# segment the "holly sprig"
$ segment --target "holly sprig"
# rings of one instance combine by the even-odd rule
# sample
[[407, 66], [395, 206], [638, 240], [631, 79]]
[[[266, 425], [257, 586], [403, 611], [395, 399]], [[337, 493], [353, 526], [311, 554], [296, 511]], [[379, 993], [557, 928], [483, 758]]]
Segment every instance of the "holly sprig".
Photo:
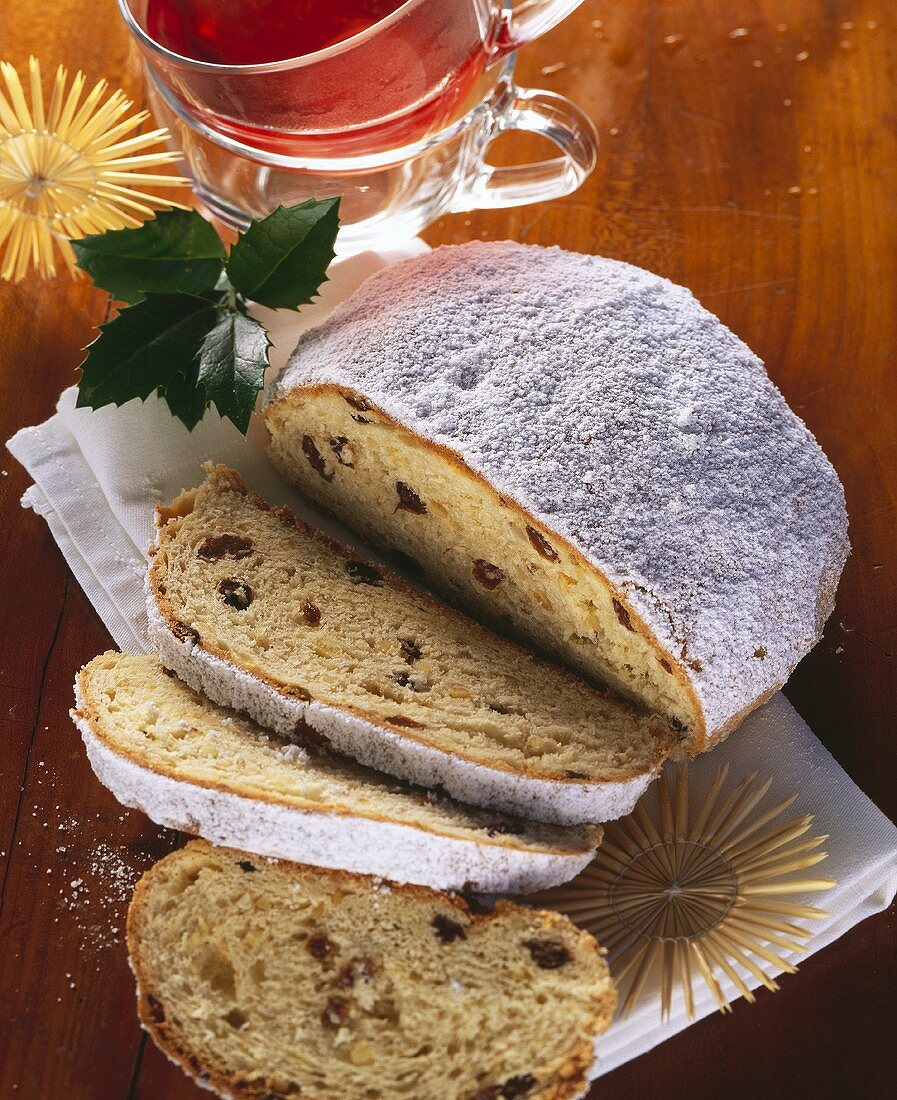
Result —
[[249, 302], [296, 311], [313, 300], [326, 278], [339, 225], [338, 197], [278, 208], [264, 218], [252, 222], [228, 251], [212, 225], [194, 210], [165, 211], [136, 228], [105, 232], [71, 242], [80, 268], [124, 306], [87, 348], [78, 385], [78, 407], [98, 408], [158, 394], [191, 431], [212, 404], [245, 435], [264, 379], [271, 343], [264, 325], [249, 314]]

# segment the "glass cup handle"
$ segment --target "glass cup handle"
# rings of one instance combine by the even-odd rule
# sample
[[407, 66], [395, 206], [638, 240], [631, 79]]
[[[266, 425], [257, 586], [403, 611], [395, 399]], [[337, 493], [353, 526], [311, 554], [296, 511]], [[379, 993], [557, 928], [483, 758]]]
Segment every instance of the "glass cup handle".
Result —
[[[511, 101], [493, 116], [492, 126], [466, 182], [459, 191], [452, 205], [453, 211], [517, 206], [564, 196], [576, 190], [596, 166], [598, 148], [598, 137], [593, 123], [581, 109], [564, 97], [546, 90], [510, 89]], [[498, 167], [486, 163], [485, 156], [491, 143], [499, 133], [516, 130], [541, 134], [559, 147], [562, 156], [525, 165]]]
[[494, 48], [497, 55], [502, 56], [532, 41], [547, 32], [583, 3], [583, 0], [523, 0], [519, 3], [515, 3], [513, 9], [509, 6], [502, 8], [501, 21]]

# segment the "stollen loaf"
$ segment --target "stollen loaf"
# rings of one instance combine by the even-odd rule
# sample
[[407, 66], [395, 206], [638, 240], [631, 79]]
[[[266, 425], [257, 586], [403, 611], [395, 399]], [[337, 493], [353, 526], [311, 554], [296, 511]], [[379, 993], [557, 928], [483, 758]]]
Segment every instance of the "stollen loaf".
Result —
[[303, 336], [266, 404], [271, 459], [313, 504], [335, 514], [370, 540], [415, 561], [431, 584], [483, 621], [517, 636], [582, 674], [639, 700], [676, 723], [689, 754], [710, 747], [777, 689], [822, 634], [848, 548], [844, 494], [834, 470], [804, 423], [791, 411], [756, 356], [687, 290], [630, 264], [560, 250], [512, 243], [473, 242], [430, 252], [378, 272], [323, 323]]

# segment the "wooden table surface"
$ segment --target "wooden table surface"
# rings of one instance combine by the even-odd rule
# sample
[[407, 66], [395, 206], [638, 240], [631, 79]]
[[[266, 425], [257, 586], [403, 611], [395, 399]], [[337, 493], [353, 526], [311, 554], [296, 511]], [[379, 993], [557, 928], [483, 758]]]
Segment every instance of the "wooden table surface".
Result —
[[[828, 452], [846, 485], [853, 549], [825, 639], [793, 675], [786, 694], [848, 772], [884, 811], [895, 818], [897, 543], [897, 310], [897, 7], [888, 0], [592, 0], [520, 59], [521, 80], [568, 94], [590, 111], [603, 137], [600, 166], [580, 192], [550, 205], [449, 217], [425, 234], [430, 242], [505, 237], [621, 257], [684, 283], [765, 359], [773, 378]], [[4, 750], [0, 779], [0, 1097], [179, 1100], [202, 1095], [139, 1033], [121, 933], [128, 890], [136, 874], [171, 847], [175, 838], [118, 805], [95, 781], [68, 716], [74, 670], [111, 642], [40, 520], [17, 504], [28, 478], [8, 455], [0, 458], [0, 721]], [[731, 1017], [713, 1016], [600, 1081], [593, 1096], [627, 1097], [885, 1096], [897, 1075], [897, 1049], [891, 1024], [897, 974], [894, 909], [863, 923], [751, 1006], [739, 1001]], [[0, 286], [0, 439], [47, 417], [109, 305], [104, 294], [64, 278]], [[0, 56], [21, 66], [30, 52], [140, 93], [140, 76], [112, 0], [5, 0], [0, 7]], [[508, 155], [529, 153], [527, 138], [508, 139]]]

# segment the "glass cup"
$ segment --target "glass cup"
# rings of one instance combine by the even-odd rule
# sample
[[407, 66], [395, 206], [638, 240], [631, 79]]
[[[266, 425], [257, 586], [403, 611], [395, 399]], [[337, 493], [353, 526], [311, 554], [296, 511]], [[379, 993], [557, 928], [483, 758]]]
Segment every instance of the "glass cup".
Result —
[[[513, 81], [515, 50], [554, 26], [583, 0], [527, 0], [510, 10], [494, 0], [409, 0], [365, 31], [325, 49], [284, 61], [243, 65], [216, 64], [180, 56], [152, 38], [146, 28], [147, 0], [118, 0], [122, 15], [141, 49], [152, 107], [183, 153], [196, 194], [212, 215], [238, 229], [281, 204], [291, 205], [312, 197], [342, 195], [339, 251], [357, 251], [389, 237], [412, 235], [447, 212], [520, 205], [562, 196], [576, 189], [594, 168], [598, 139], [590, 119], [568, 99], [547, 91], [519, 88]], [[518, 130], [539, 133], [558, 146], [560, 156], [530, 164], [496, 168], [485, 161], [489, 145], [501, 132]]]

